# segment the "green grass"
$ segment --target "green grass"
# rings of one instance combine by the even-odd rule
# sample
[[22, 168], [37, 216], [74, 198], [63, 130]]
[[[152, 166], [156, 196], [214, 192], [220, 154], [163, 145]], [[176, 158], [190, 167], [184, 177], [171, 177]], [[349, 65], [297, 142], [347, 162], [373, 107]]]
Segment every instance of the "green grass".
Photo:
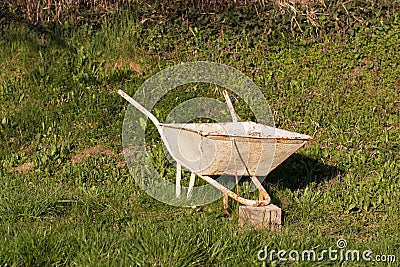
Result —
[[[334, 249], [339, 238], [346, 238], [349, 249], [371, 250], [376, 254], [395, 254], [399, 262], [400, 200], [400, 64], [400, 22], [398, 18], [388, 24], [372, 23], [350, 36], [336, 34], [316, 39], [301, 36], [279, 40], [250, 32], [209, 34], [206, 29], [191, 29], [183, 35], [171, 25], [143, 24], [138, 16], [126, 14], [109, 19], [98, 29], [85, 25], [75, 30], [60, 28], [55, 36], [18, 23], [4, 27], [0, 41], [0, 81], [0, 237], [0, 265], [8, 266], [59, 265], [97, 266], [108, 265], [177, 266], [200, 265], [260, 266], [264, 265], [333, 266], [337, 265], [356, 266], [364, 263], [331, 261], [287, 263], [275, 261], [258, 262], [257, 253], [266, 246], [275, 250]], [[269, 175], [265, 184], [274, 200], [285, 212], [285, 223], [280, 231], [261, 231], [237, 228], [237, 203], [229, 203], [233, 213], [231, 220], [223, 216], [221, 202], [193, 209], [172, 207], [154, 200], [139, 188], [123, 163], [121, 139], [122, 124], [127, 103], [115, 93], [118, 88], [131, 94], [150, 76], [169, 66], [195, 60], [206, 60], [228, 64], [245, 73], [259, 85], [274, 112], [277, 127], [315, 136], [313, 140]], [[70, 159], [82, 151], [99, 145], [104, 148], [75, 163]], [[161, 159], [158, 167], [173, 175], [174, 168]], [[239, 102], [233, 102], [242, 117], [250, 116]], [[195, 95], [208, 96], [214, 94], [200, 88]], [[170, 100], [186, 92], [182, 89], [171, 93]], [[167, 111], [174, 106], [164, 106]]]

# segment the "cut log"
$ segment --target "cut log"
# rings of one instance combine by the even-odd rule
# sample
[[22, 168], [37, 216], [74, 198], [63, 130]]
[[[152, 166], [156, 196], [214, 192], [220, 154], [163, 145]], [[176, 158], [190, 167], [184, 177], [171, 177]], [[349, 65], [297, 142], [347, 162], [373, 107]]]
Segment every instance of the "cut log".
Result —
[[269, 204], [271, 205], [257, 207], [251, 206], [239, 206], [239, 217], [238, 222], [240, 226], [249, 226], [257, 228], [274, 229], [279, 228], [282, 224], [282, 211], [277, 205]]

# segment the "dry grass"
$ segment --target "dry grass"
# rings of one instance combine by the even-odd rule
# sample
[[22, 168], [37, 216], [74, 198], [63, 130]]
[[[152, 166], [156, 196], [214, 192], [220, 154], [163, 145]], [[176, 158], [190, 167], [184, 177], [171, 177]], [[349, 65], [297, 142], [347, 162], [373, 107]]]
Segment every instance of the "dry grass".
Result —
[[25, 19], [29, 20], [34, 25], [41, 23], [52, 22], [57, 22], [61, 24], [68, 18], [80, 19], [83, 15], [83, 13], [89, 13], [95, 16], [102, 16], [111, 13], [120, 6], [129, 4], [134, 1], [126, 0], [72, 0], [18, 0], [5, 0], [5, 4], [12, 13], [19, 9], [21, 13], [25, 15]]
[[[184, 4], [171, 0], [158, 1], [154, 0], [64, 0], [57, 1], [55, 0], [5, 0], [3, 4], [9, 11], [16, 18], [22, 18], [28, 21], [34, 25], [41, 24], [54, 23], [63, 24], [67, 22], [71, 24], [75, 24], [83, 19], [92, 18], [96, 21], [100, 21], [104, 16], [114, 13], [117, 9], [133, 6], [137, 6], [146, 8], [153, 7], [157, 13], [167, 13], [172, 11], [171, 7], [178, 5], [186, 5], [188, 10], [195, 9], [201, 12], [207, 12], [211, 9], [219, 10], [221, 6], [235, 5], [240, 6], [246, 6], [250, 5], [260, 11], [267, 6], [273, 5], [276, 13], [285, 14], [291, 18], [292, 28], [298, 28], [301, 32], [303, 30], [298, 20], [300, 16], [306, 18], [308, 25], [315, 28], [319, 28], [318, 16], [323, 15], [329, 15], [329, 10], [333, 5], [343, 10], [353, 19], [362, 23], [365, 21], [357, 14], [350, 14], [346, 8], [350, 1], [339, 0], [335, 1], [317, 0], [261, 0], [257, 1], [243, 0], [192, 0], [188, 1]], [[378, 5], [384, 3], [390, 6], [399, 6], [399, 0], [390, 1], [386, 0], [373, 0], [374, 5]], [[395, 9], [388, 13], [396, 12]]]

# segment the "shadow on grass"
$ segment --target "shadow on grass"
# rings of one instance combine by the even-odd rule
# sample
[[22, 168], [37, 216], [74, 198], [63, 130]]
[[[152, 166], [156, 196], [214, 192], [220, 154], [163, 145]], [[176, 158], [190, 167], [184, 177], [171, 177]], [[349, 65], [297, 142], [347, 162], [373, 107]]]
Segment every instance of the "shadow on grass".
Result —
[[[343, 172], [340, 168], [330, 165], [324, 163], [320, 160], [315, 159], [296, 153], [294, 153], [264, 178], [263, 184], [271, 198], [271, 203], [282, 207], [281, 199], [275, 197], [274, 191], [278, 190], [287, 189], [294, 191], [298, 189], [303, 189], [312, 184], [318, 185], [332, 179]], [[248, 189], [251, 192], [256, 191], [254, 184], [246, 176], [239, 180], [239, 188], [241, 192], [240, 196], [251, 199], [257, 199], [253, 196], [249, 195]], [[227, 176], [219, 182], [236, 193], [235, 180], [234, 176]], [[239, 204], [230, 205], [230, 211], [235, 210]], [[220, 176], [209, 176], [214, 179], [221, 178]]]
[[288, 158], [268, 175], [265, 180], [265, 183], [281, 188], [287, 188], [293, 190], [304, 188], [313, 183], [318, 184], [322, 183], [331, 179], [343, 172], [344, 171], [335, 166], [329, 165], [324, 163], [319, 160], [315, 159], [296, 153]]
[[[1, 29], [3, 29], [3, 38], [10, 41], [22, 39], [31, 45], [34, 49], [39, 50], [40, 45], [38, 43], [40, 38], [44, 38], [50, 41], [50, 45], [62, 48], [72, 49], [67, 43], [63, 34], [65, 32], [64, 27], [57, 23], [48, 23], [46, 26], [42, 23], [33, 24], [28, 20], [22, 17], [17, 17], [16, 15], [9, 12], [3, 12], [7, 14], [2, 14], [3, 21], [0, 22]], [[34, 33], [37, 35], [33, 35], [24, 33], [18, 33], [10, 32], [5, 30], [8, 26], [18, 24], [24, 26], [28, 31], [28, 33]]]

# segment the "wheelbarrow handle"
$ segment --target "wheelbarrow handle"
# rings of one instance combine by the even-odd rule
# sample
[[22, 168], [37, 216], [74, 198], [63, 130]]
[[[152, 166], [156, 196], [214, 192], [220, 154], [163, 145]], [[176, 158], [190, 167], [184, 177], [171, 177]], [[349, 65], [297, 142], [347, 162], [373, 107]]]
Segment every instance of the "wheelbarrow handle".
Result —
[[153, 122], [158, 129], [160, 126], [160, 124], [157, 118], [149, 111], [136, 101], [133, 99], [123, 91], [122, 90], [118, 90], [118, 94], [120, 95], [131, 104], [141, 112]]
[[[148, 118], [153, 122], [157, 129], [165, 146], [174, 159], [178, 162], [178, 158], [177, 160], [173, 155], [172, 151], [167, 140], [162, 127], [160, 123], [156, 117], [149, 111], [136, 101], [133, 99], [123, 91], [122, 90], [118, 90], [118, 94], [120, 95], [131, 104], [141, 112]], [[181, 164], [180, 161], [179, 164]]]
[[238, 122], [238, 117], [235, 111], [231, 101], [228, 93], [227, 90], [224, 90], [223, 93], [224, 96], [229, 110], [232, 118], [233, 123], [234, 122]]

